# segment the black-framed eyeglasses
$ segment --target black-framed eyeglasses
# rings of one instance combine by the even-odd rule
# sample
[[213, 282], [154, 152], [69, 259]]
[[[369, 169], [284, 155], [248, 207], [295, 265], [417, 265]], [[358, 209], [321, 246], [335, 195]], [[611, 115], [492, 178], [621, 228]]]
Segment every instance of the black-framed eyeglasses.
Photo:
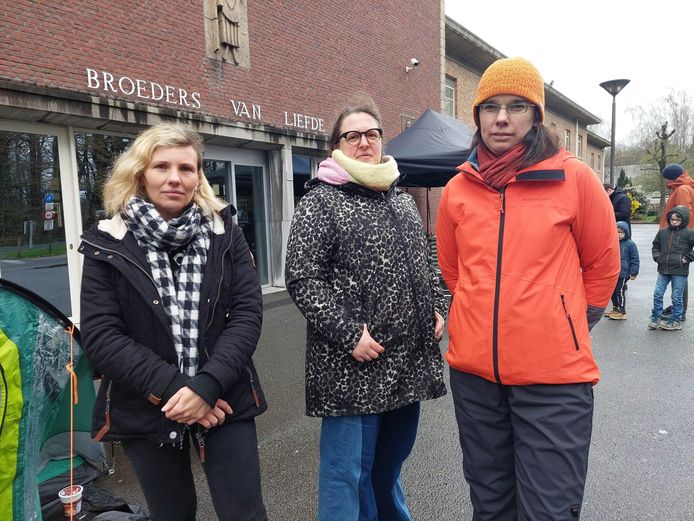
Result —
[[338, 141], [344, 139], [350, 145], [356, 145], [361, 141], [361, 137], [364, 136], [366, 137], [368, 143], [372, 144], [376, 143], [381, 140], [383, 132], [382, 128], [372, 128], [362, 132], [354, 130], [349, 131], [342, 133], [339, 137]]
[[478, 106], [480, 114], [489, 115], [497, 115], [501, 109], [505, 109], [509, 115], [519, 115], [527, 112], [529, 108], [537, 106], [536, 105], [524, 102], [516, 102], [508, 104], [483, 103]]

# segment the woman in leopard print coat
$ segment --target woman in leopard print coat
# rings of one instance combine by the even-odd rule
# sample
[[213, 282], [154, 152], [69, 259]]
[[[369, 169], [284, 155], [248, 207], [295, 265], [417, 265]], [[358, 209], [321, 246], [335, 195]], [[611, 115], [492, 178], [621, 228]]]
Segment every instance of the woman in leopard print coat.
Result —
[[442, 358], [438, 343], [442, 333], [447, 304], [428, 254], [427, 240], [413, 198], [393, 186], [399, 175], [394, 159], [383, 155], [379, 113], [371, 101], [346, 108], [336, 123], [331, 137], [332, 157], [322, 162], [316, 178], [308, 183], [309, 190], [297, 208], [291, 228], [286, 261], [286, 282], [289, 293], [307, 320], [306, 387], [307, 415], [323, 417], [321, 433], [318, 520], [356, 520], [359, 513], [370, 512], [380, 519], [410, 520], [399, 478], [401, 465], [409, 454], [415, 440], [421, 400], [437, 398], [445, 394]]

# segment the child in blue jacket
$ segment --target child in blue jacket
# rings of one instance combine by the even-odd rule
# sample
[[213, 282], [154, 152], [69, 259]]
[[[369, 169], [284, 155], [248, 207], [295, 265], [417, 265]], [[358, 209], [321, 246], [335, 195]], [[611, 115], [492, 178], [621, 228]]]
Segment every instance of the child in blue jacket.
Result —
[[640, 266], [638, 249], [635, 243], [630, 236], [630, 227], [625, 221], [617, 221], [617, 228], [620, 244], [620, 250], [621, 268], [618, 280], [612, 296], [613, 310], [605, 314], [609, 318], [615, 320], [623, 320], [627, 319], [626, 308], [626, 299], [627, 281], [635, 279], [638, 275]]

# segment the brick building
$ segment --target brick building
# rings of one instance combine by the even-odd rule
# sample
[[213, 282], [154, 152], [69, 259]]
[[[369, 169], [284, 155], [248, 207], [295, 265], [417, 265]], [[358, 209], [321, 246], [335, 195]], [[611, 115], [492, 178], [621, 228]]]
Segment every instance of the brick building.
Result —
[[[0, 246], [7, 250], [44, 246], [66, 249], [67, 265], [51, 278], [59, 288], [33, 287], [78, 321], [78, 301], [81, 260], [76, 250], [82, 230], [96, 221], [100, 208], [100, 187], [114, 158], [144, 127], [171, 119], [189, 124], [202, 134], [206, 142], [205, 171], [216, 192], [239, 208], [239, 222], [255, 255], [264, 287], [283, 286], [283, 255], [295, 201], [302, 193], [303, 184], [326, 154], [326, 137], [341, 105], [357, 91], [372, 95], [382, 111], [386, 139], [401, 132], [402, 122], [441, 105], [444, 14], [441, 0], [387, 0], [365, 4], [334, 1], [289, 3], [279, 2], [155, 0], [151, 2], [59, 0], [46, 4], [24, 0], [5, 3], [0, 24], [0, 194]], [[32, 287], [33, 278], [11, 265], [4, 265], [2, 275]], [[416, 69], [405, 71], [412, 57], [421, 63]]]

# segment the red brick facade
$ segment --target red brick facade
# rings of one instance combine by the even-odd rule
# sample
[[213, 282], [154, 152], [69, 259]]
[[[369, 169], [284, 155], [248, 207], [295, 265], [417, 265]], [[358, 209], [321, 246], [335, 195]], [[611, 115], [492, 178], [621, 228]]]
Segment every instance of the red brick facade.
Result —
[[[328, 133], [337, 107], [357, 90], [371, 94], [382, 110], [387, 138], [400, 133], [400, 113], [418, 116], [427, 108], [440, 109], [441, 0], [392, 0], [348, 4], [334, 0], [307, 2], [248, 1], [248, 21], [250, 68], [244, 69], [205, 56], [205, 28], [202, 1], [173, 0], [148, 2], [113, 0], [98, 3], [74, 0], [57, 0], [44, 5], [28, 0], [5, 2], [0, 23], [0, 78], [24, 84], [65, 89], [71, 91], [171, 108], [179, 111], [286, 128], [285, 111], [291, 124], [294, 113], [321, 118]], [[161, 101], [151, 100], [151, 81], [164, 88]], [[406, 74], [405, 67], [413, 56], [421, 62], [420, 66]], [[235, 116], [232, 99], [240, 113], [245, 102], [249, 116]], [[88, 89], [87, 68], [98, 72]], [[103, 71], [114, 76], [104, 84]], [[254, 118], [252, 105], [259, 109]]]

